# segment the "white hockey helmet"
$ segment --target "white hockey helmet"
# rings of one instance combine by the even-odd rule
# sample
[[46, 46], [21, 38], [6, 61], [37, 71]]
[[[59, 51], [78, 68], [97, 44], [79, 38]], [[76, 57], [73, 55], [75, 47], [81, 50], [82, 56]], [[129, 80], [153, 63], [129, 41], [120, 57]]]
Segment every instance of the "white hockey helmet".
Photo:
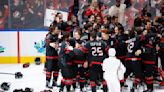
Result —
[[116, 54], [116, 50], [114, 48], [110, 48], [108, 51], [109, 58], [110, 57], [115, 57]]

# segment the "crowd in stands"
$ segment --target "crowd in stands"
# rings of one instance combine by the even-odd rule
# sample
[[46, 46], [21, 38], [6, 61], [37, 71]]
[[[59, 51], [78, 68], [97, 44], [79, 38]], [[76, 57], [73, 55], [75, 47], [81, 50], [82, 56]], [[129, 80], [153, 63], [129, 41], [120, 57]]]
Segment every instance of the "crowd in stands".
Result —
[[39, 28], [43, 26], [44, 14], [44, 4], [43, 0], [11, 0], [11, 5], [10, 10], [11, 8], [10, 15], [11, 13], [10, 17], [11, 15], [10, 19], [11, 17], [10, 23], [11, 21], [11, 28], [15, 29], [19, 29], [23, 28], [28, 29], [35, 28]]
[[1, 0], [0, 3], [1, 4], [0, 7], [0, 27], [1, 31], [3, 29], [28, 29], [43, 28], [44, 20], [44, 0]]
[[[43, 28], [44, 26], [44, 17], [46, 8], [54, 10], [58, 10], [68, 12], [72, 11], [70, 9], [73, 4], [73, 0], [1, 0], [0, 5], [0, 28], [3, 29], [28, 29]], [[126, 28], [132, 28], [134, 24], [134, 19], [139, 16], [140, 18], [140, 15], [144, 15], [143, 13], [149, 12], [151, 16], [151, 19], [153, 19], [157, 16], [162, 16], [163, 8], [163, 0], [121, 0], [121, 2], [120, 7], [116, 7], [115, 4], [118, 3], [114, 0], [98, 0], [99, 2], [97, 5], [92, 3], [92, 0], [80, 0], [78, 6], [79, 10], [75, 12], [78, 12], [78, 16], [77, 18], [81, 26], [83, 20], [84, 22], [87, 16], [89, 16], [91, 12], [89, 11], [93, 8], [97, 8], [94, 12], [96, 13], [101, 12], [101, 19], [107, 15], [110, 15], [111, 17], [116, 16], [118, 17], [118, 21]], [[86, 16], [85, 12], [87, 12]]]

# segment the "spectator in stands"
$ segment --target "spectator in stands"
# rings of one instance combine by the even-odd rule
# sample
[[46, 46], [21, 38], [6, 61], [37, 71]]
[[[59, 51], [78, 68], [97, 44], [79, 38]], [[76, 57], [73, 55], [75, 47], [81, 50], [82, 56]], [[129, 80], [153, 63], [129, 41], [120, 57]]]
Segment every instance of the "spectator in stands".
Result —
[[29, 1], [28, 0], [24, 2], [26, 2], [26, 7], [24, 9], [24, 14], [25, 20], [24, 21], [26, 26], [23, 27], [26, 28], [43, 28], [44, 18], [44, 4], [42, 0], [39, 0]]
[[111, 18], [109, 15], [106, 15], [103, 20], [103, 26], [101, 28], [109, 29], [107, 30], [110, 31]]
[[116, 21], [114, 21], [115, 25], [122, 25], [119, 21], [119, 17], [116, 16], [114, 20]]
[[103, 23], [103, 19], [102, 21], [100, 16], [96, 16], [95, 23], [96, 21], [96, 23], [101, 25]]
[[[57, 10], [58, 10], [61, 5], [60, 3], [59, 5], [59, 0], [49, 0], [52, 1], [48, 4], [53, 4], [54, 9]], [[47, 0], [46, 1], [47, 3]]]
[[92, 24], [96, 23], [95, 22], [95, 15], [91, 14], [93, 15], [89, 15], [88, 18], [88, 22], [90, 22]]
[[105, 16], [103, 21], [104, 25], [109, 25], [111, 22], [111, 18], [108, 14], [107, 16]]
[[59, 0], [58, 2], [58, 6], [59, 8], [58, 9], [62, 11], [68, 12], [69, 10], [70, 5], [71, 6], [73, 0]]
[[35, 0], [34, 5], [34, 18], [36, 21], [34, 23], [33, 27], [36, 28], [42, 28], [44, 24], [44, 4], [43, 0]]
[[161, 16], [162, 15], [160, 11], [160, 5], [161, 5], [163, 0], [153, 0], [151, 5], [153, 6], [151, 7], [154, 7], [156, 11], [154, 14], [155, 15], [151, 15], [154, 17], [157, 16]]
[[163, 0], [147, 0], [146, 2], [145, 0], [144, 7], [147, 11], [152, 11], [150, 12], [151, 14], [151, 19], [152, 19], [156, 16], [161, 16], [160, 9], [160, 2], [161, 4]]
[[139, 10], [135, 8], [136, 0], [130, 0], [131, 2], [131, 6], [128, 7], [125, 12], [125, 15], [127, 19], [127, 24], [128, 28], [132, 28], [134, 24], [134, 20], [137, 16], [139, 12]]
[[3, 9], [8, 7], [8, 0], [0, 0], [0, 9], [3, 10], [5, 10]]
[[3, 9], [1, 6], [0, 11], [0, 30], [3, 29], [5, 29], [5, 24], [6, 24], [8, 20], [7, 21], [8, 15], [8, 6], [7, 5], [3, 5], [4, 7]]
[[109, 10], [109, 15], [112, 16], [117, 16], [118, 18], [118, 22], [122, 24], [124, 27], [126, 25], [125, 14], [124, 16], [126, 5], [121, 3], [121, 0], [116, 0], [116, 4], [112, 6]]
[[53, 0], [46, 0], [46, 8], [54, 10], [52, 9], [55, 9], [54, 6]]
[[109, 25], [109, 30], [111, 33], [114, 29], [115, 25], [115, 19], [116, 17], [114, 15], [112, 18], [111, 16], [111, 21]]
[[74, 4], [69, 8], [69, 12], [68, 19], [69, 21], [72, 17], [73, 16], [78, 17], [79, 5], [79, 0], [74, 0]]
[[8, 7], [8, 0], [0, 0], [0, 9], [3, 10]]
[[23, 16], [24, 2], [21, 0], [12, 0], [11, 7], [11, 28], [18, 29], [18, 28], [22, 28], [23, 26], [24, 17]]
[[163, 1], [160, 6], [160, 9], [161, 15], [164, 19], [164, 1]]
[[71, 32], [71, 37], [73, 37], [73, 33], [77, 30], [76, 29], [79, 25], [79, 24], [78, 20], [76, 16], [72, 15], [71, 19], [68, 21], [68, 25], [69, 27], [68, 26], [69, 29], [67, 30]]
[[26, 7], [24, 8], [23, 15], [24, 19], [25, 18], [23, 22], [24, 22], [24, 25], [27, 25], [23, 27], [25, 28], [32, 28], [34, 23], [35, 23], [34, 19], [35, 21], [34, 17], [34, 13], [35, 13], [34, 9], [34, 5], [27, 1], [25, 1], [26, 5]]
[[91, 6], [89, 7], [88, 8], [85, 15], [87, 16], [87, 17], [91, 15], [100, 16], [102, 21], [103, 21], [102, 14], [100, 9], [99, 2], [97, 0], [93, 0]]

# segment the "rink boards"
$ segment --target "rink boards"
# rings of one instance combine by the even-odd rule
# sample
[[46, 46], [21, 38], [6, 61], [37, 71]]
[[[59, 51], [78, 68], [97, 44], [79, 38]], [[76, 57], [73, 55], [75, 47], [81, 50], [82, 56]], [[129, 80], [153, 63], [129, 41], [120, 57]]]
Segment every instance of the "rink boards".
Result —
[[20, 30], [22, 31], [14, 30], [8, 30], [6, 31], [0, 31], [0, 60], [0, 64], [4, 64], [19, 63], [29, 62], [33, 63], [36, 57], [40, 57], [42, 62], [46, 61], [45, 60], [45, 48], [43, 46], [46, 34], [47, 34], [47, 30]]

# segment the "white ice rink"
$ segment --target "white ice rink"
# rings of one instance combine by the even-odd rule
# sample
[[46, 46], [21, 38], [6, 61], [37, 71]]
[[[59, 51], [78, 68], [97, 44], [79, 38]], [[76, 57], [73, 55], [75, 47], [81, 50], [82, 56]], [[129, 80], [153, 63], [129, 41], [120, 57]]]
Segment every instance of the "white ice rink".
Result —
[[[8, 82], [11, 83], [11, 86], [9, 91], [5, 91], [8, 92], [13, 92], [14, 89], [22, 89], [20, 88], [25, 89], [26, 87], [33, 88], [34, 90], [34, 92], [39, 92], [45, 89], [45, 74], [43, 72], [43, 65], [30, 65], [30, 67], [28, 68], [22, 68], [22, 65], [14, 64], [10, 65], [12, 64], [4, 64], [6, 65], [1, 64], [0, 67], [0, 72], [10, 73], [21, 72], [23, 73], [23, 78], [21, 79], [15, 79], [15, 76], [11, 75], [6, 75], [0, 74], [0, 84], [4, 82]], [[156, 86], [154, 92], [164, 92], [164, 87]], [[58, 92], [58, 88], [54, 88], [56, 89], [53, 89], [53, 92]], [[135, 91], [138, 92], [142, 92], [142, 88], [141, 87], [140, 91]], [[129, 80], [128, 85], [131, 85], [131, 83]], [[78, 88], [76, 92], [80, 92]], [[131, 92], [126, 90], [125, 90], [124, 92]], [[99, 92], [103, 92], [100, 90], [96, 91]], [[86, 91], [89, 92], [91, 91]], [[1, 92], [1, 88], [0, 91]], [[59, 79], [60, 81], [60, 78]]]

